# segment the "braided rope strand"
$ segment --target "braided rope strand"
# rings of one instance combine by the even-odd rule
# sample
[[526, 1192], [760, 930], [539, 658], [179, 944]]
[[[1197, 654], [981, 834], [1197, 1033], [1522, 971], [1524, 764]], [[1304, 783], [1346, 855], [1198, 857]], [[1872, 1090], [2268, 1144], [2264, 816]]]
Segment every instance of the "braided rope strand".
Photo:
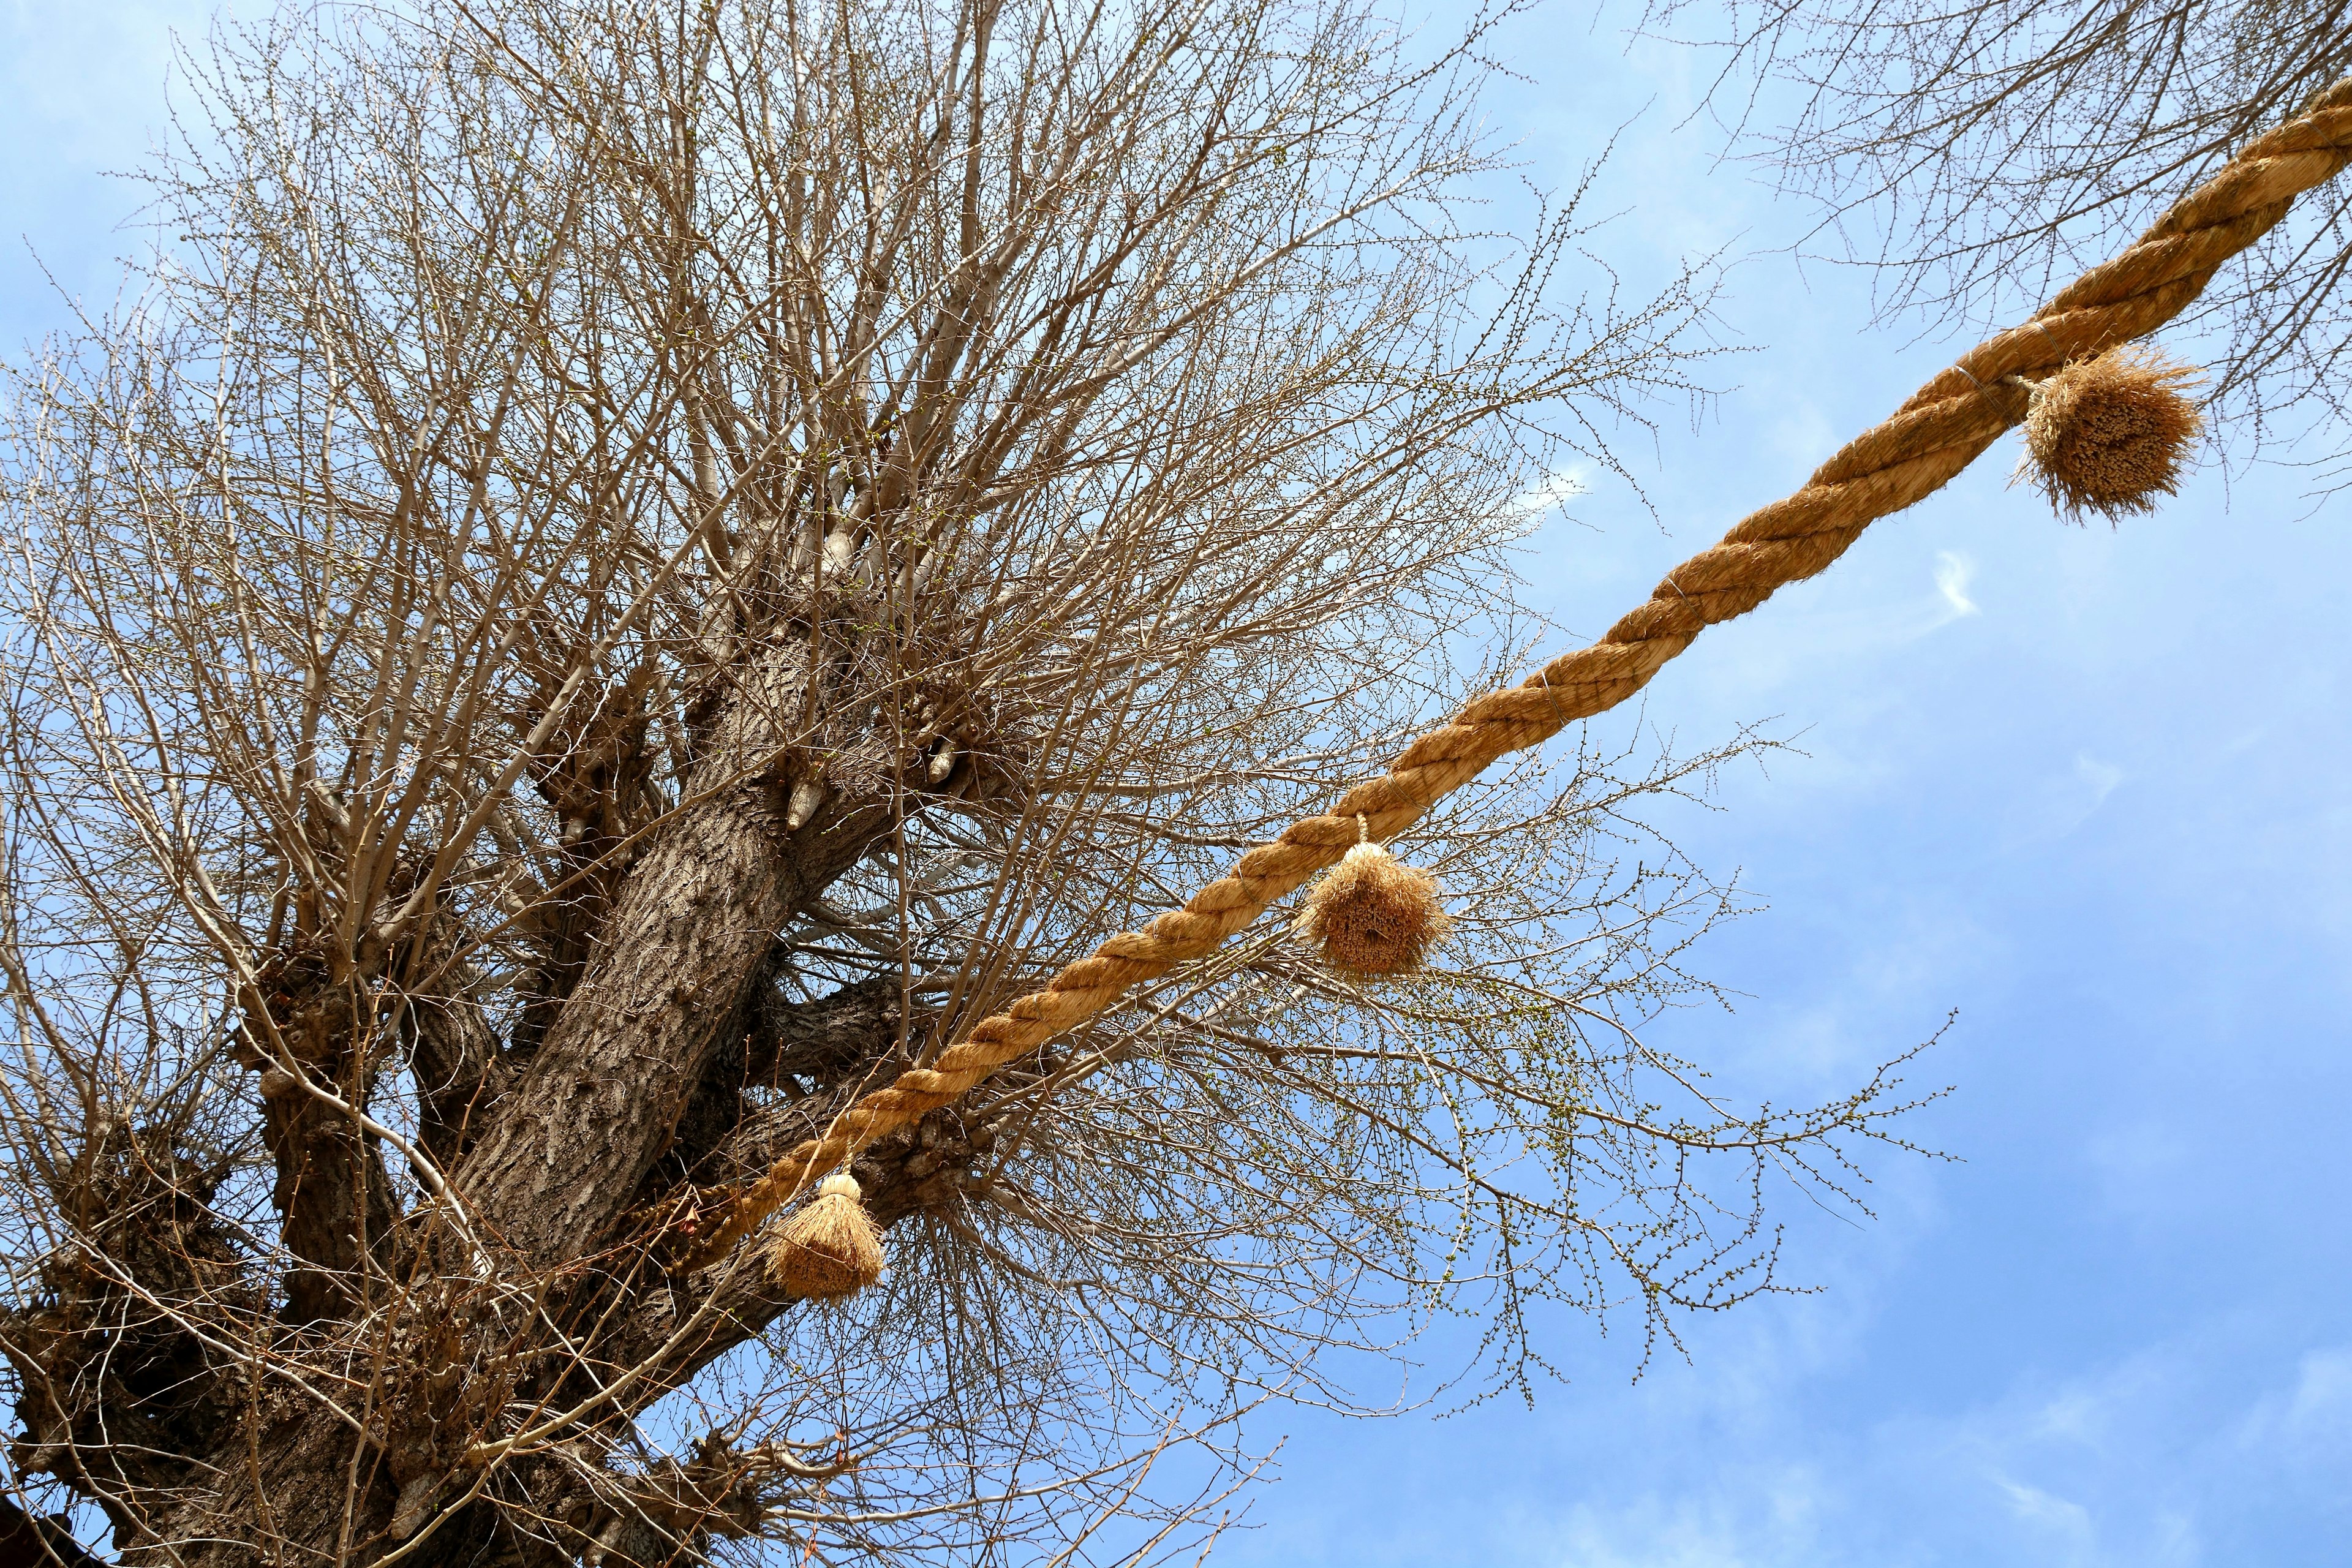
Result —
[[1779, 588], [1824, 571], [1877, 519], [1906, 509], [1947, 483], [2024, 416], [2026, 395], [2004, 377], [2034, 378], [2156, 330], [2196, 300], [2221, 265], [2279, 223], [2296, 197], [2352, 164], [2352, 78], [2318, 96], [2303, 113], [2250, 143], [2220, 173], [2174, 205], [2129, 248], [2074, 281], [2028, 321], [1982, 342], [1825, 462], [1798, 491], [1742, 519], [1716, 544], [1676, 567], [1653, 595], [1591, 645], [1558, 657], [1521, 684], [1472, 700], [1448, 723], [1414, 740], [1383, 775], [1355, 785], [1327, 813], [1296, 822], [1275, 841], [1244, 853], [1228, 874], [1139, 931], [1115, 936], [952, 1044], [928, 1068], [912, 1068], [844, 1110], [823, 1137], [803, 1142], [737, 1196], [685, 1264], [706, 1267], [809, 1184], [872, 1142], [962, 1096], [992, 1073], [1111, 1006], [1128, 988], [1208, 953], [1347, 852], [1365, 830], [1385, 841], [1507, 752], [1526, 749], [1633, 696], [1705, 628], [1751, 611]]

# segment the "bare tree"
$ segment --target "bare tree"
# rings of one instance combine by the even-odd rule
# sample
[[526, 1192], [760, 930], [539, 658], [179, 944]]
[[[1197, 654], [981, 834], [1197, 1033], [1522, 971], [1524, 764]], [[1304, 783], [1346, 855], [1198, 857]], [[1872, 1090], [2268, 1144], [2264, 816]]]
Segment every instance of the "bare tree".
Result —
[[1530, 1384], [1532, 1304], [1628, 1313], [1648, 1331], [1778, 1287], [1766, 1174], [1852, 1199], [1850, 1154], [1901, 1107], [1893, 1072], [1815, 1110], [1744, 1111], [1639, 1037], [1660, 1008], [1710, 997], [1680, 959], [1733, 898], [1641, 828], [1632, 808], [1758, 746], [1750, 737], [1690, 761], [1538, 757], [1450, 800], [1405, 848], [1447, 878], [1459, 923], [1439, 969], [1375, 987], [1325, 971], [1272, 922], [857, 1157], [891, 1271], [845, 1307], [793, 1304], [746, 1250], [688, 1270], [695, 1226], [780, 1152], [1051, 967], [1162, 906], [1371, 766], [1433, 709], [1492, 679], [1545, 630], [1514, 605], [1510, 556], [1556, 464], [1646, 395], [1681, 392], [1706, 300], [1696, 276], [1643, 303], [1563, 293], [1583, 235], [1570, 202], [1515, 243], [1463, 219], [1483, 171], [1473, 44], [1421, 49], [1360, 1], [1154, 0], [1106, 11], [1049, 0], [873, 0], [808, 11], [751, 0], [425, 0], [406, 10], [327, 6], [221, 36], [189, 65], [205, 113], [151, 174], [160, 244], [131, 302], [14, 370], [0, 489], [7, 523], [5, 1160], [11, 1482], [33, 1513], [94, 1506], [134, 1563], [667, 1563], [731, 1551], [798, 1563], [883, 1553], [1159, 1555], [1212, 1534], [1253, 1464], [1234, 1423], [1262, 1399], [1313, 1389], [1325, 1346], [1390, 1347], [1448, 1311], [1492, 1325], [1467, 1393]]
[[[1921, 0], [1732, 0], [1723, 8], [1669, 2], [1650, 7], [1650, 21], [1689, 27], [1728, 49], [1714, 101], [1757, 137], [1790, 188], [1822, 199], [1833, 253], [1878, 265], [1886, 305], [1958, 330], [2013, 314], [2104, 252], [2113, 234], [2135, 231], [2244, 144], [2352, 72], [2352, 12], [2342, 0], [1998, 0], [1981, 5]], [[2212, 390], [2231, 413], [2223, 424], [2252, 443], [2293, 443], [2317, 416], [2327, 455], [2339, 447], [2352, 322], [2352, 195], [2323, 191], [2305, 198], [2188, 318], [2220, 337]], [[1782, 114], [1780, 93], [1756, 94], [1774, 82], [1796, 89], [1794, 113]]]

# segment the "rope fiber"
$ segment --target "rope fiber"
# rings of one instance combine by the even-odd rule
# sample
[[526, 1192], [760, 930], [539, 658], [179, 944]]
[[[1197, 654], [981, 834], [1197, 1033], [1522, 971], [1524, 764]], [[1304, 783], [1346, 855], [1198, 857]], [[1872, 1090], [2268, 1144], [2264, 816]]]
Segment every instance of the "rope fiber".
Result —
[[1747, 614], [1783, 585], [1817, 575], [1844, 552], [1871, 521], [1906, 509], [1947, 483], [2025, 415], [2028, 394], [2009, 377], [2031, 380], [2158, 329], [2195, 300], [2221, 265], [2278, 224], [2297, 196], [2352, 164], [2352, 77], [2317, 95], [2302, 113], [2247, 145], [2220, 173], [2174, 205], [2128, 249], [2074, 281], [2027, 322], [1982, 342], [1825, 462], [1798, 491], [1744, 518], [1715, 545], [1677, 566], [1650, 596], [1591, 645], [1559, 656], [1517, 686], [1474, 699], [1447, 723], [1414, 740], [1383, 776], [1355, 785], [1327, 813], [1297, 821], [1275, 841], [1245, 852], [1229, 873], [1141, 930], [1115, 936], [948, 1047], [929, 1068], [912, 1068], [842, 1111], [823, 1137], [802, 1142], [732, 1200], [683, 1261], [688, 1269], [708, 1266], [806, 1186], [871, 1142], [961, 1097], [992, 1073], [1111, 1006], [1129, 988], [1209, 953], [1357, 844], [1363, 818], [1374, 838], [1390, 839], [1505, 753], [1528, 748], [1633, 696], [1707, 626]]

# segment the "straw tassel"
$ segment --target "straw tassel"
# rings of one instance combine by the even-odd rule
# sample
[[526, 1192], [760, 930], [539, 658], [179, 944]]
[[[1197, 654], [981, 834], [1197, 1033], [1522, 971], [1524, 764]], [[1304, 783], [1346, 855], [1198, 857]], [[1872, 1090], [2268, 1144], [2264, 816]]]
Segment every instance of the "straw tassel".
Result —
[[830, 1299], [848, 1296], [877, 1280], [884, 1268], [884, 1254], [879, 1236], [862, 1201], [861, 1186], [847, 1172], [835, 1172], [821, 1184], [815, 1199], [772, 1233], [764, 1249], [769, 1278], [788, 1295], [800, 1299]]
[[1385, 847], [1369, 839], [1367, 819], [1359, 815], [1360, 842], [1311, 889], [1294, 925], [1301, 936], [1320, 948], [1324, 959], [1336, 969], [1372, 977], [1419, 969], [1429, 950], [1450, 925], [1436, 879], [1427, 872], [1399, 863]]
[[2089, 512], [2114, 521], [2125, 514], [2153, 510], [2156, 496], [2175, 494], [2187, 449], [2203, 427], [2202, 415], [2183, 391], [2200, 379], [2197, 372], [2145, 345], [2125, 343], [2089, 359], [2069, 363], [2040, 383], [2011, 378], [2032, 390], [2024, 430], [2026, 449], [2016, 477], [2032, 476], [2063, 519], [2078, 522]]

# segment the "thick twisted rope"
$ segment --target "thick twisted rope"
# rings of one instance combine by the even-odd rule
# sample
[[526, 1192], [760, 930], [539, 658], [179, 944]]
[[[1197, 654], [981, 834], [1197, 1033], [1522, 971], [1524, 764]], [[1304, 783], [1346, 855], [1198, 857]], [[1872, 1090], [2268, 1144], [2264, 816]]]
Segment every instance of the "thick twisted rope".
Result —
[[1556, 658], [1520, 685], [1473, 700], [1446, 724], [1413, 741], [1383, 776], [1354, 786], [1328, 812], [1294, 823], [1277, 840], [1246, 852], [1228, 874], [1140, 931], [1115, 936], [952, 1044], [928, 1068], [913, 1068], [843, 1111], [823, 1137], [803, 1142], [736, 1197], [687, 1261], [692, 1268], [712, 1262], [807, 1184], [872, 1142], [962, 1096], [992, 1074], [1111, 1006], [1130, 987], [1207, 954], [1359, 842], [1360, 816], [1377, 838], [1391, 837], [1505, 753], [1524, 749], [1632, 697], [1706, 627], [1748, 613], [1781, 586], [1816, 575], [1842, 555], [1871, 521], [1908, 507], [1947, 483], [2025, 414], [2026, 394], [2007, 377], [2034, 378], [2158, 328], [2198, 297], [2221, 264], [2278, 224], [2298, 195], [2330, 179], [2352, 162], [2352, 78], [2322, 93], [2302, 114], [2253, 142], [2114, 259], [2084, 274], [2027, 322], [1981, 342], [1827, 461], [1798, 491], [1744, 518], [1717, 544], [1685, 562], [1598, 642]]

